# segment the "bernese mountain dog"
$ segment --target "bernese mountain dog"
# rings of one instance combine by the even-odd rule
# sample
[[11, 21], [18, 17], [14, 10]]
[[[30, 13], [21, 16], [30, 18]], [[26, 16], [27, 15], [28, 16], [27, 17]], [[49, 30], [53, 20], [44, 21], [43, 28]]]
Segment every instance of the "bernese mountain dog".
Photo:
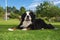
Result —
[[31, 11], [26, 11], [23, 15], [22, 13], [21, 20], [21, 21], [19, 25], [15, 28], [9, 28], [8, 30], [12, 31], [16, 29], [25, 30], [33, 30], [46, 29], [55, 29], [55, 27], [54, 26], [50, 24], [46, 24], [42, 19], [36, 19], [36, 18], [35, 14]]

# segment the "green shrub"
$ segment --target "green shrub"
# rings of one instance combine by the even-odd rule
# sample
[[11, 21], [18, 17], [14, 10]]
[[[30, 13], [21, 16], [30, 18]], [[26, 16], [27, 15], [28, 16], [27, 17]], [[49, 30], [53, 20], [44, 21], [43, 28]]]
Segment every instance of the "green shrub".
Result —
[[10, 18], [14, 18], [12, 19], [16, 18], [19, 18], [19, 15], [12, 12], [11, 11]]

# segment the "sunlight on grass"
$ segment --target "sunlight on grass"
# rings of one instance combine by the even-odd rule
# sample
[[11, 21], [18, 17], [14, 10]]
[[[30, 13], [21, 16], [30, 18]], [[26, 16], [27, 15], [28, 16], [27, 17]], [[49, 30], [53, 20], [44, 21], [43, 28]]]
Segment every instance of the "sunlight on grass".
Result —
[[51, 30], [47, 29], [41, 30], [29, 30], [25, 31], [21, 30], [9, 31], [6, 29], [13, 27], [15, 27], [21, 22], [17, 19], [11, 19], [7, 21], [1, 20], [0, 21], [0, 40], [60, 40], [60, 23], [58, 22], [50, 23], [59, 28], [58, 30]]
[[6, 21], [5, 20], [1, 20], [0, 22], [0, 25], [15, 25], [20, 23], [21, 22], [17, 19], [10, 19]]

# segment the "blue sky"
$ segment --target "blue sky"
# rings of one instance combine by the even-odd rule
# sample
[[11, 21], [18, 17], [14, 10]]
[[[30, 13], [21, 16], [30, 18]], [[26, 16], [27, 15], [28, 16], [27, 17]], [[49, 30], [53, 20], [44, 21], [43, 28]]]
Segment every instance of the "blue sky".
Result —
[[5, 0], [0, 0], [0, 6], [4, 7], [5, 9]]
[[[7, 3], [8, 1], [7, 5], [13, 7], [14, 6], [18, 9], [22, 6], [23, 6], [28, 10], [29, 9], [34, 10], [36, 6], [43, 2], [44, 1], [49, 1], [54, 3], [54, 5], [60, 6], [60, 0], [8, 0]], [[0, 6], [4, 7], [5, 9], [6, 2], [5, 4], [5, 0], [0, 0]]]

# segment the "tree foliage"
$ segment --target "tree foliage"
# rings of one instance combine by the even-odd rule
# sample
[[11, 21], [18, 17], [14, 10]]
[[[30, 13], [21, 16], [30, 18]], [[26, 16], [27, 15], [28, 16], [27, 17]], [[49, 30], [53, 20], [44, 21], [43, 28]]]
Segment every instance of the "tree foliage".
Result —
[[20, 10], [20, 15], [26, 11], [27, 10], [23, 7], [21, 7]]
[[39, 16], [42, 17], [46, 17], [50, 18], [53, 17], [60, 16], [60, 8], [52, 4], [47, 2], [44, 2], [42, 3], [36, 7], [36, 14], [38, 18]]
[[26, 11], [24, 7], [21, 7], [20, 10], [16, 9], [16, 7], [15, 6], [11, 7], [8, 7], [7, 5], [7, 12], [11, 14], [11, 16], [10, 14], [11, 18], [16, 18]]
[[0, 17], [3, 16], [4, 12], [4, 11], [3, 7], [0, 7]]

